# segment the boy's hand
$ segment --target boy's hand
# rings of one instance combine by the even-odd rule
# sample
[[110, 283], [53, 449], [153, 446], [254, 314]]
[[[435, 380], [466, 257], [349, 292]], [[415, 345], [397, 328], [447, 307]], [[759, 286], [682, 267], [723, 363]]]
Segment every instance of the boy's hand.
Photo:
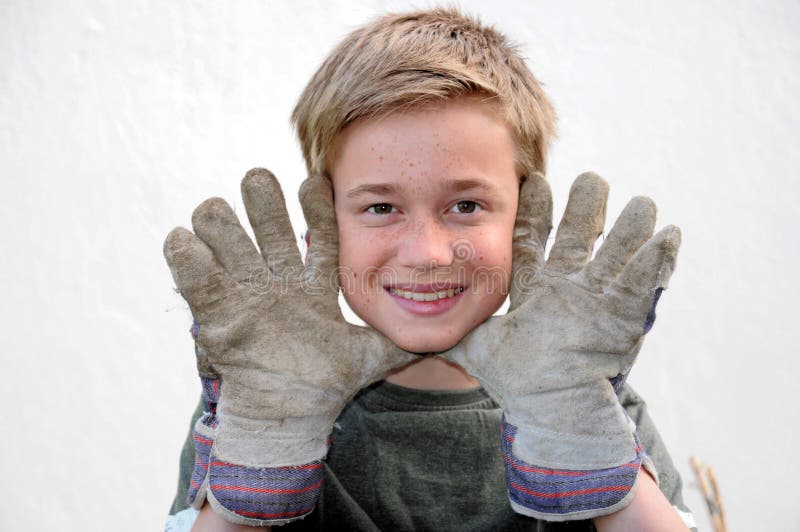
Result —
[[495, 317], [480, 325], [445, 355], [473, 374], [504, 409], [502, 444], [506, 461], [509, 496], [515, 511], [547, 520], [586, 519], [614, 512], [629, 504], [643, 455], [631, 424], [617, 400], [614, 387], [625, 378], [655, 317], [655, 306], [674, 269], [680, 240], [680, 229], [670, 225], [654, 236], [655, 207], [651, 200], [640, 196], [630, 201], [591, 262], [594, 243], [603, 230], [608, 186], [599, 176], [587, 172], [576, 179], [551, 252], [545, 264], [545, 243], [551, 226], [552, 206], [549, 186], [542, 176], [533, 176], [522, 186], [515, 230], [511, 306], [507, 315]]
[[322, 177], [311, 177], [301, 186], [301, 204], [314, 239], [310, 246], [305, 267], [301, 261], [278, 181], [265, 169], [251, 170], [241, 182], [244, 204], [261, 252], [257, 250], [226, 202], [218, 198], [209, 199], [195, 210], [192, 220], [194, 233], [177, 227], [165, 238], [164, 253], [176, 284], [192, 310], [198, 367], [209, 412], [194, 427], [197, 456], [190, 494], [193, 506], [200, 508], [207, 497], [215, 511], [231, 522], [254, 525], [279, 524], [306, 515], [314, 508], [322, 484], [322, 463], [334, 420], [349, 399], [363, 387], [383, 377], [387, 371], [414, 359], [375, 331], [346, 323], [338, 307], [337, 236], [330, 184]]

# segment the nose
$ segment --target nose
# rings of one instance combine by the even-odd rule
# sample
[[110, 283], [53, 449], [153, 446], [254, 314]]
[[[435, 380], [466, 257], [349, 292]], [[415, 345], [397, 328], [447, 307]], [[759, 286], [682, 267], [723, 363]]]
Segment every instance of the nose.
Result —
[[432, 219], [414, 220], [405, 232], [398, 246], [397, 259], [402, 266], [415, 269], [430, 270], [450, 266], [453, 261], [453, 253], [452, 244], [454, 237], [442, 224]]

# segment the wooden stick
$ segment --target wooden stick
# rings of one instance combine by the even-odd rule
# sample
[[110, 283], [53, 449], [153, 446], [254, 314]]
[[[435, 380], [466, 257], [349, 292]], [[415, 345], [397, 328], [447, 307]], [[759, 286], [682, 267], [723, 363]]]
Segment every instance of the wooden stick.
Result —
[[727, 532], [727, 528], [724, 510], [720, 493], [718, 482], [712, 468], [702, 463], [695, 457], [691, 457], [690, 462], [707, 505], [713, 527], [715, 532]]

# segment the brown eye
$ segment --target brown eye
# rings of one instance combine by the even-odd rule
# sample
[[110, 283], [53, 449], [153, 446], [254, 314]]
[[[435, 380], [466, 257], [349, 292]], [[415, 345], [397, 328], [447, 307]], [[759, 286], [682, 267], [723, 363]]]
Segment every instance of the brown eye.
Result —
[[392, 213], [393, 209], [393, 205], [386, 203], [379, 203], [368, 207], [367, 211], [379, 215], [386, 215]]
[[456, 203], [453, 208], [457, 212], [463, 214], [470, 214], [475, 212], [478, 207], [477, 202], [467, 200], [463, 200]]

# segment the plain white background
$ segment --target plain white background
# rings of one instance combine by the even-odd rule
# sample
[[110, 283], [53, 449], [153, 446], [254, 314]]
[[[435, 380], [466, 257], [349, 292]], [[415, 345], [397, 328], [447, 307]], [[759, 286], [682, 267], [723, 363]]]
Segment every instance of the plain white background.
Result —
[[[198, 393], [187, 307], [177, 295], [161, 253], [162, 238], [175, 225], [188, 225], [192, 209], [208, 196], [220, 195], [242, 211], [238, 182], [249, 167], [266, 166], [282, 179], [298, 235], [303, 228], [296, 192], [305, 170], [287, 118], [302, 87], [333, 45], [351, 30], [380, 12], [433, 5], [429, 2], [345, 1], [294, 2], [22, 1], [0, 1], [0, 138], [2, 318], [2, 442], [0, 446], [0, 530], [157, 530], [161, 527], [175, 489], [178, 455]], [[608, 227], [631, 195], [647, 194], [659, 204], [659, 225], [678, 223], [685, 235], [678, 270], [659, 307], [659, 319], [635, 366], [631, 381], [646, 400], [685, 480], [685, 496], [703, 529], [708, 530], [706, 514], [687, 462], [694, 454], [715, 466], [733, 530], [797, 530], [800, 509], [795, 501], [798, 471], [797, 357], [798, 188], [800, 5], [795, 1], [598, 2], [458, 2], [519, 41], [533, 71], [544, 83], [560, 114], [560, 137], [552, 152], [549, 175], [560, 215], [572, 178], [592, 168], [611, 181]]]

